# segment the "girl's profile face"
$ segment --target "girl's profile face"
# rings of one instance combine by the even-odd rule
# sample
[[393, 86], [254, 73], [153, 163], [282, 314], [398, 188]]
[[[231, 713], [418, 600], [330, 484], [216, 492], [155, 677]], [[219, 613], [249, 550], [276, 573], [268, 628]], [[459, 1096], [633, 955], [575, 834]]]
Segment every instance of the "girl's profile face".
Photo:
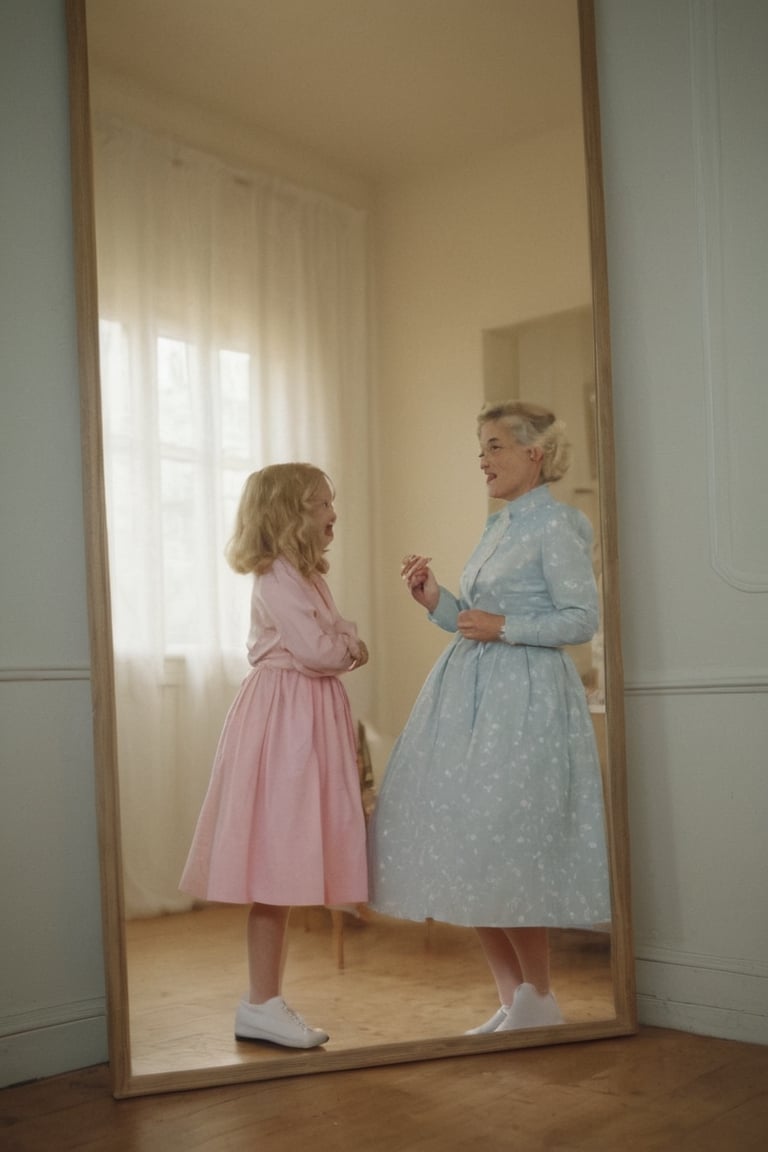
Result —
[[337, 518], [333, 503], [333, 494], [327, 481], [323, 479], [318, 486], [311, 499], [312, 517], [324, 546], [329, 546], [334, 537], [333, 527]]

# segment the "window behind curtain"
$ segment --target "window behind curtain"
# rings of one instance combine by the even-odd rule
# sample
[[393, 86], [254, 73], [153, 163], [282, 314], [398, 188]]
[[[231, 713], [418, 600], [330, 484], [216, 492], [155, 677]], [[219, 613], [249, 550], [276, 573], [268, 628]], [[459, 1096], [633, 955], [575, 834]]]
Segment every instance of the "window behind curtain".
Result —
[[215, 158], [132, 124], [112, 119], [95, 127], [95, 178], [105, 464], [117, 697], [119, 761], [127, 910], [144, 915], [186, 906], [176, 887], [208, 777], [224, 714], [247, 667], [245, 657], [250, 579], [231, 573], [223, 558], [243, 483], [250, 472], [270, 462], [308, 460], [329, 472], [339, 492], [340, 530], [333, 547], [331, 580], [342, 612], [365, 625], [368, 608], [368, 412], [366, 306], [366, 229], [365, 214], [262, 173], [237, 171]]

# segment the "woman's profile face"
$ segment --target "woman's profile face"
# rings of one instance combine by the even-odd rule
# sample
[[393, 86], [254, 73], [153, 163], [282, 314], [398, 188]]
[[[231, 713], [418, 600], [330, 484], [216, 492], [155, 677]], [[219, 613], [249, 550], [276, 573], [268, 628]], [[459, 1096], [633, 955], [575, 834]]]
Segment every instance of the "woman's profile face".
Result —
[[541, 452], [537, 448], [518, 444], [509, 428], [502, 421], [488, 421], [481, 426], [479, 434], [480, 452], [480, 467], [485, 477], [488, 494], [491, 498], [509, 501], [514, 500], [538, 484], [541, 470]]

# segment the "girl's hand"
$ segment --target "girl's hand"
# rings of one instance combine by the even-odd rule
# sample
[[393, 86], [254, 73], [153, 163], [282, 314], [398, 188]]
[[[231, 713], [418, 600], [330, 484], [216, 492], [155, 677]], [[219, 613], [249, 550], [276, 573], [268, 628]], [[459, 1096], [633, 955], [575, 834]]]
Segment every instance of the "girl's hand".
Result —
[[354, 658], [349, 666], [348, 670], [354, 670], [363, 666], [369, 661], [369, 655], [367, 647], [363, 641], [358, 641], [358, 655]]
[[431, 558], [410, 554], [403, 558], [401, 569], [401, 576], [407, 585], [410, 593], [415, 600], [430, 612], [434, 610], [439, 600], [440, 594], [439, 586], [429, 566]]
[[474, 609], [461, 611], [457, 618], [458, 630], [463, 637], [478, 642], [489, 642], [498, 640], [500, 630], [505, 622], [505, 616]]

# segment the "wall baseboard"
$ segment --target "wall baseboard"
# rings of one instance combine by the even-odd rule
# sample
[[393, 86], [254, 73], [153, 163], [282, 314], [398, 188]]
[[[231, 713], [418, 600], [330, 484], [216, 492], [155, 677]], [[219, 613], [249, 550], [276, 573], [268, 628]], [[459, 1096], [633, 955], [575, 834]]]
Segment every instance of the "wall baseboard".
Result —
[[751, 1043], [768, 1045], [768, 977], [764, 974], [729, 968], [724, 960], [714, 964], [691, 964], [688, 953], [677, 958], [669, 951], [664, 959], [658, 957], [637, 959], [638, 1013], [641, 1024]]
[[108, 1059], [106, 1018], [102, 1013], [95, 1016], [14, 1033], [0, 1037], [0, 1088], [49, 1077], [82, 1068], [106, 1063]]

